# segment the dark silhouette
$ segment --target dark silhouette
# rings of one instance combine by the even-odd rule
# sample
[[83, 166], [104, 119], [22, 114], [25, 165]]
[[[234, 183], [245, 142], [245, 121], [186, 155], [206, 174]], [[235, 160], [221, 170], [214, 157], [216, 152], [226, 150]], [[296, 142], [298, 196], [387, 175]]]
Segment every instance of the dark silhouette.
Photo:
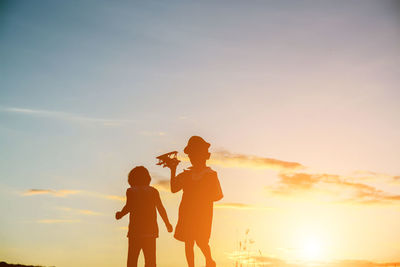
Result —
[[171, 172], [170, 189], [173, 194], [183, 189], [182, 198], [179, 209], [179, 215], [174, 237], [178, 240], [185, 242], [185, 251], [187, 262], [189, 267], [194, 267], [194, 242], [200, 248], [206, 259], [206, 267], [215, 267], [216, 264], [212, 257], [209, 242], [211, 232], [213, 212], [213, 202], [222, 199], [223, 195], [217, 175], [217, 172], [206, 166], [206, 161], [211, 157], [208, 149], [211, 145], [199, 136], [192, 136], [184, 150], [188, 156], [192, 165], [191, 167], [176, 176], [176, 168], [179, 162], [177, 159], [171, 158], [168, 159], [166, 166], [170, 168]]
[[147, 169], [141, 165], [131, 170], [128, 176], [128, 183], [132, 186], [126, 190], [126, 203], [122, 210], [116, 213], [115, 217], [118, 220], [130, 212], [130, 217], [128, 235], [129, 244], [128, 249], [127, 267], [136, 267], [140, 251], [143, 250], [145, 261], [145, 267], [156, 267], [156, 239], [158, 236], [157, 209], [165, 224], [168, 232], [172, 232], [173, 228], [168, 219], [167, 214], [160, 198], [159, 192], [155, 188], [150, 186], [151, 177]]
[[177, 151], [173, 151], [156, 157], [158, 159], [158, 163], [155, 165], [160, 165], [164, 167], [167, 167], [172, 164], [172, 165], [176, 165], [180, 162], [177, 158]]

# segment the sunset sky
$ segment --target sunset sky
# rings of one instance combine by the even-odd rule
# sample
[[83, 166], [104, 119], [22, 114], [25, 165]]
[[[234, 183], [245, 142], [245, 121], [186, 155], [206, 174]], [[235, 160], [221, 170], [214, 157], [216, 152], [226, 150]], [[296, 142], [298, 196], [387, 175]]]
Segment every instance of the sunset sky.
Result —
[[[400, 262], [400, 3], [388, 0], [374, 1], [172, 1], [0, 1], [0, 261], [62, 267], [83, 266], [126, 266], [128, 216], [118, 222], [113, 216], [124, 204], [128, 172], [137, 165], [145, 165], [153, 176], [152, 184], [159, 190], [171, 222], [175, 227], [181, 194], [173, 194], [168, 191], [168, 170], [155, 165], [156, 156], [177, 149], [181, 161], [178, 172], [190, 166], [182, 151], [191, 135], [199, 135], [212, 144], [210, 166], [217, 171], [225, 197], [215, 205], [211, 247], [219, 267], [234, 266], [234, 261], [253, 262], [255, 266], [303, 266], [309, 264], [320, 266], [374, 266], [378, 263]], [[184, 245], [169, 235], [159, 217], [160, 236], [157, 241], [157, 260], [160, 267], [185, 266]], [[245, 254], [239, 252], [239, 241], [245, 239], [245, 232], [252, 243]], [[197, 266], [203, 266], [202, 254], [196, 249]]]

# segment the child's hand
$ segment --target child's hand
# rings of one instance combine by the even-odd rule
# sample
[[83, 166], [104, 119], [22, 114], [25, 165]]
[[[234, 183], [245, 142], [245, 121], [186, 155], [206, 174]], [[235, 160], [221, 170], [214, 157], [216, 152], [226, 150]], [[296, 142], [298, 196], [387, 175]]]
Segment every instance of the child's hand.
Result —
[[167, 230], [170, 234], [173, 230], [173, 226], [169, 223], [167, 224], [166, 225]]
[[122, 215], [120, 211], [118, 211], [117, 213], [116, 211], [115, 218], [118, 220], [122, 218]]
[[176, 169], [180, 161], [176, 159], [171, 159], [167, 162], [166, 167], [167, 167], [171, 169], [171, 171], [177, 170]]

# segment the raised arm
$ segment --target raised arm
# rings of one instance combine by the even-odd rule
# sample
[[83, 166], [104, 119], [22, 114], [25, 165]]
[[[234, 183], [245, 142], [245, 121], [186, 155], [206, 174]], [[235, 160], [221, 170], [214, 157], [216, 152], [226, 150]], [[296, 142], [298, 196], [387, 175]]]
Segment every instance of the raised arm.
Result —
[[168, 232], [172, 232], [172, 226], [169, 221], [166, 211], [163, 205], [158, 191], [156, 193], [156, 205], [158, 212], [163, 220], [165, 224], [168, 231]]
[[170, 170], [171, 170], [170, 185], [170, 189], [172, 193], [175, 193], [181, 190], [182, 188], [182, 182], [180, 178], [179, 180], [177, 176], [176, 178], [176, 169], [177, 165], [173, 165], [175, 166], [169, 166]]

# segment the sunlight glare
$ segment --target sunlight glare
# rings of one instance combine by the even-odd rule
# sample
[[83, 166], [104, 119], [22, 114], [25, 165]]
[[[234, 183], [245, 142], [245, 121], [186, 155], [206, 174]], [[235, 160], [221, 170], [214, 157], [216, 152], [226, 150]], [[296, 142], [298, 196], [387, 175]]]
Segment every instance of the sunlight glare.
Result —
[[316, 260], [321, 258], [322, 250], [322, 246], [321, 241], [314, 237], [308, 237], [303, 241], [302, 248], [302, 256], [307, 260]]

